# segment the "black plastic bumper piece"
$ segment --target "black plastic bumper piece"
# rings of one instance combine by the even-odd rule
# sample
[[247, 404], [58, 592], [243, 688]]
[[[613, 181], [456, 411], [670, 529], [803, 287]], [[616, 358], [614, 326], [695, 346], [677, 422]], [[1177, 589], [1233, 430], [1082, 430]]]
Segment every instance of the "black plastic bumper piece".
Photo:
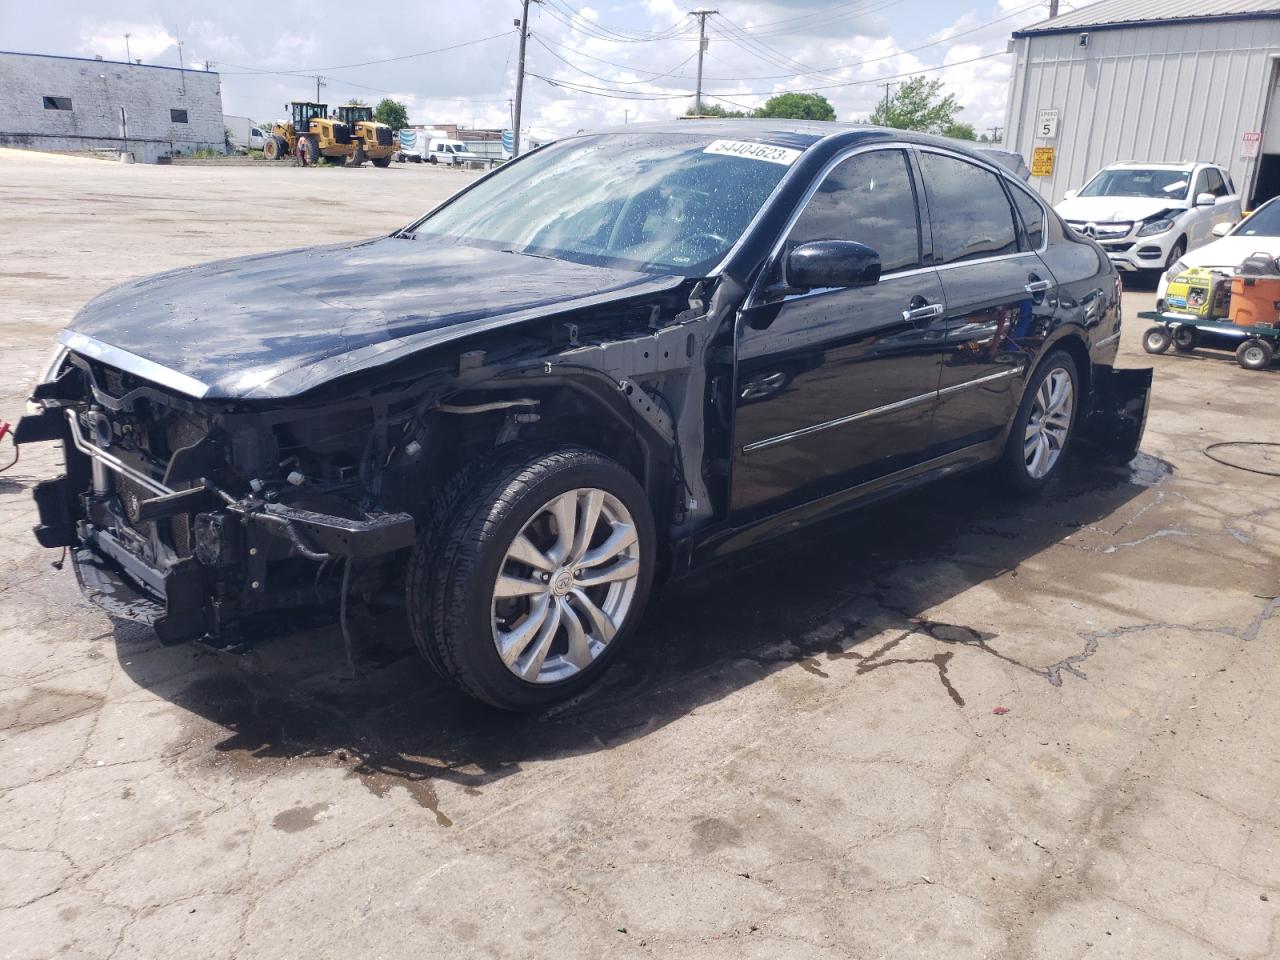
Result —
[[401, 513], [376, 515], [362, 520], [350, 519], [307, 511], [272, 503], [260, 511], [245, 513], [247, 518], [259, 520], [267, 530], [287, 538], [289, 527], [317, 552], [355, 559], [369, 558], [411, 547], [415, 540], [416, 525], [412, 515]]
[[173, 644], [203, 636], [207, 631], [204, 604], [204, 592], [200, 564], [193, 558], [182, 559], [163, 572], [148, 567], [134, 557], [108, 533], [90, 528], [85, 543], [72, 551], [72, 560], [82, 591], [88, 599], [114, 616], [151, 626], [163, 644]]
[[1079, 437], [1092, 452], [1112, 462], [1127, 463], [1136, 456], [1144, 434], [1147, 419], [1153, 375], [1152, 368], [1118, 370], [1108, 367], [1094, 367], [1094, 399], [1093, 410], [1082, 426]]
[[69, 494], [69, 480], [65, 475], [54, 479], [38, 482], [33, 489], [32, 495], [37, 507], [39, 522], [34, 528], [35, 539], [42, 547], [55, 548], [74, 545], [77, 541], [75, 525], [72, 515], [73, 498]]

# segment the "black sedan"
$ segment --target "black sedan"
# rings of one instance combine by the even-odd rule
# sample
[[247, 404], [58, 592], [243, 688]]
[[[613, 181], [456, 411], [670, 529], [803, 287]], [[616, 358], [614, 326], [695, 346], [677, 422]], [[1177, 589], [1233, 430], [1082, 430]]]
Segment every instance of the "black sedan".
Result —
[[653, 584], [777, 533], [965, 469], [992, 463], [1015, 492], [1035, 492], [1053, 479], [1075, 434], [1090, 434], [1115, 457], [1133, 456], [1144, 426], [1150, 372], [1113, 370], [1120, 332], [1120, 280], [1099, 246], [1072, 233], [1018, 177], [981, 155], [931, 137], [863, 126], [776, 121], [691, 121], [575, 136], [510, 162], [395, 234], [367, 241], [229, 260], [124, 284], [89, 303], [66, 329], [16, 440], [64, 444], [67, 472], [36, 487], [42, 545], [70, 548], [85, 592], [114, 612], [151, 621], [161, 639], [242, 647], [305, 609], [345, 611], [352, 601], [398, 593], [420, 651], [441, 674], [475, 697], [509, 709], [532, 709], [574, 694], [598, 676], [632, 634]]

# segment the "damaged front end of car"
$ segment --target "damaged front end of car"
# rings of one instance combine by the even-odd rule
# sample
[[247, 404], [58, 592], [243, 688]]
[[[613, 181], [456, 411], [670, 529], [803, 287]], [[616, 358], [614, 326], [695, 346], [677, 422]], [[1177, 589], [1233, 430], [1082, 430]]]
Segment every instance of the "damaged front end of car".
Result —
[[379, 506], [367, 465], [377, 453], [377, 406], [355, 401], [316, 409], [247, 411], [233, 405], [195, 402], [88, 356], [70, 352], [53, 377], [37, 386], [33, 398], [39, 410], [21, 420], [15, 439], [20, 443], [61, 440], [66, 454], [66, 474], [37, 484], [34, 494], [40, 516], [35, 537], [45, 547], [69, 547], [85, 593], [115, 615], [150, 623], [165, 643], [207, 636], [232, 643], [256, 615], [324, 604], [337, 598], [331, 562], [382, 558], [413, 544], [415, 517]]
[[[701, 427], [706, 393], [711, 324], [693, 281], [629, 302], [615, 301], [456, 341], [440, 349], [411, 353], [352, 375], [340, 373], [300, 396], [268, 400], [198, 397], [148, 367], [145, 377], [115, 349], [76, 333], [33, 392], [31, 412], [17, 425], [17, 443], [62, 442], [65, 474], [35, 485], [38, 543], [69, 550], [85, 596], [117, 617], [150, 625], [165, 644], [202, 638], [220, 647], [243, 648], [268, 631], [251, 629], [256, 623], [291, 624], [335, 615], [345, 592], [398, 604], [407, 560], [451, 479], [506, 445], [555, 437], [605, 451], [638, 476], [673, 531], [706, 517], [724, 496], [723, 479], [706, 481], [695, 467], [686, 478], [673, 458], [677, 437], [698, 465], [706, 438]], [[728, 429], [714, 441], [727, 447]], [[719, 380], [730, 381], [727, 362]]]

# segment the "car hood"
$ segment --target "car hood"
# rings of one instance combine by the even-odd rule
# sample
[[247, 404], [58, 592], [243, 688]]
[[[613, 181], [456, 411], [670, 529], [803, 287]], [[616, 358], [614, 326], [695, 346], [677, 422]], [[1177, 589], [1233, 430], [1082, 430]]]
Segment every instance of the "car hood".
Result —
[[404, 237], [388, 238], [233, 259], [172, 271], [118, 286], [85, 305], [59, 339], [71, 348], [193, 396], [215, 398], [280, 399], [299, 394], [330, 380], [463, 337], [567, 310], [674, 289], [686, 278], [654, 275]]
[[1158, 198], [1153, 199], [1124, 197], [1077, 197], [1060, 202], [1055, 209], [1064, 219], [1087, 222], [1110, 222], [1143, 220], [1165, 210], [1185, 210], [1177, 202]]
[[1241, 236], [1237, 235], [1221, 238], [1184, 254], [1181, 259], [1187, 267], [1235, 268], [1253, 253], [1263, 252], [1274, 258], [1280, 255], [1280, 237], [1258, 236]]

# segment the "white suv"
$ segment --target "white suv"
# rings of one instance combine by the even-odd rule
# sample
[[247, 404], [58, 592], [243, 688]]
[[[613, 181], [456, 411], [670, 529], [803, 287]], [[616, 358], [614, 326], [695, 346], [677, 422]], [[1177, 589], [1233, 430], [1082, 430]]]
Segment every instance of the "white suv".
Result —
[[1102, 168], [1080, 191], [1067, 191], [1066, 198], [1054, 208], [1075, 231], [1099, 241], [1117, 268], [1126, 271], [1165, 271], [1185, 253], [1213, 240], [1213, 228], [1219, 224], [1234, 224], [1241, 216], [1241, 202], [1227, 171], [1214, 163], [1153, 163], [1121, 162]]

